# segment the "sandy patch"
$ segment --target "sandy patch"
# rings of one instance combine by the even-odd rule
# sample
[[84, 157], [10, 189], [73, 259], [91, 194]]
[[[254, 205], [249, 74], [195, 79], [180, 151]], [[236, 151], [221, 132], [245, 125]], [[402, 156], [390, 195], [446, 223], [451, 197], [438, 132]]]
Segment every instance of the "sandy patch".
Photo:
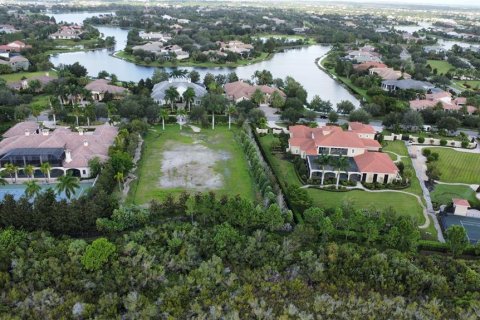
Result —
[[163, 156], [161, 168], [162, 176], [160, 177], [159, 186], [163, 188], [183, 188], [198, 191], [219, 189], [222, 188], [224, 183], [222, 174], [215, 172], [214, 167], [217, 162], [228, 160], [230, 156], [229, 152], [219, 151], [215, 151], [198, 142], [191, 144], [173, 143], [166, 146], [166, 150], [163, 152]]

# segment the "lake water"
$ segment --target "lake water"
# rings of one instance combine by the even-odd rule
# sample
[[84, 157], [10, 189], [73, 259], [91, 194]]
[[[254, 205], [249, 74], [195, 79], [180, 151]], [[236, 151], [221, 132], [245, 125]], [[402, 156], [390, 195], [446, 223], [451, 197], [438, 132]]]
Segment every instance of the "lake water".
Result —
[[[226, 74], [234, 70], [241, 79], [250, 79], [256, 70], [269, 70], [275, 78], [283, 78], [291, 76], [301, 83], [307, 91], [310, 100], [314, 95], [318, 95], [323, 99], [331, 101], [334, 105], [343, 100], [349, 100], [358, 107], [361, 103], [346, 89], [315, 65], [315, 60], [324, 55], [330, 50], [330, 46], [316, 45], [288, 50], [276, 54], [269, 60], [249, 65], [235, 68], [219, 67], [206, 68], [192, 67], [179, 67], [183, 69], [198, 71], [202, 77], [207, 73], [218, 74]], [[71, 64], [77, 62], [86, 67], [89, 75], [95, 77], [102, 70], [115, 74], [120, 80], [137, 82], [141, 79], [151, 77], [155, 69], [154, 67], [139, 66], [112, 56], [113, 50], [102, 49], [83, 52], [62, 53], [51, 57], [50, 61], [56, 66], [63, 64]], [[115, 47], [115, 51], [124, 49], [126, 43], [128, 31], [117, 27], [106, 27], [100, 26], [99, 31], [105, 36], [114, 36], [117, 42]], [[65, 14], [53, 14], [57, 21], [76, 22], [92, 15], [92, 13], [69, 13]], [[169, 73], [173, 68], [164, 68]]]

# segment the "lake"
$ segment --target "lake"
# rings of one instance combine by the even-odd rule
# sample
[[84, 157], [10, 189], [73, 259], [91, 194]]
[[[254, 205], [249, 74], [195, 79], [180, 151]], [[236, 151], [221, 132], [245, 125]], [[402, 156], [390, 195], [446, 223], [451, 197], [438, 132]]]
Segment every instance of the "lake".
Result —
[[[314, 95], [318, 95], [323, 99], [331, 101], [334, 105], [343, 100], [348, 100], [358, 107], [360, 103], [348, 90], [315, 65], [315, 60], [329, 52], [331, 46], [317, 45], [291, 49], [276, 54], [269, 60], [249, 65], [235, 68], [221, 67], [202, 68], [198, 67], [179, 67], [182, 69], [198, 71], [202, 77], [207, 73], [218, 74], [226, 74], [234, 70], [241, 79], [250, 79], [256, 70], [269, 70], [275, 78], [283, 78], [291, 76], [301, 83], [307, 91], [310, 100]], [[113, 57], [114, 51], [122, 50], [126, 44], [128, 30], [117, 27], [108, 27], [101, 26], [97, 27], [104, 37], [113, 35], [117, 42], [114, 50], [101, 49], [83, 52], [75, 52], [58, 54], [51, 57], [50, 61], [56, 66], [63, 64], [70, 64], [78, 62], [86, 68], [90, 76], [95, 77], [102, 70], [115, 74], [120, 80], [137, 82], [141, 79], [151, 77], [155, 69], [154, 67], [141, 66]], [[57, 21], [77, 22], [95, 14], [93, 13], [66, 13], [62, 14], [52, 14]], [[164, 68], [168, 73], [175, 68]]]

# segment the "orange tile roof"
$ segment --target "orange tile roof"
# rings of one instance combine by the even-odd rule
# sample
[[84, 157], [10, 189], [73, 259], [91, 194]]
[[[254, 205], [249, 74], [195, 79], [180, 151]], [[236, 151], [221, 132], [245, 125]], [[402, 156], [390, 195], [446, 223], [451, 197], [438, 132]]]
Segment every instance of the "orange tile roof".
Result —
[[376, 130], [370, 125], [364, 124], [360, 122], [350, 122], [348, 123], [351, 130], [351, 131], [359, 133], [376, 133]]
[[458, 205], [463, 206], [470, 207], [470, 203], [465, 199], [455, 198], [452, 199], [454, 205]]
[[399, 170], [391, 159], [386, 153], [376, 152], [365, 152], [365, 153], [354, 157], [354, 159], [360, 172], [370, 172], [390, 174], [397, 174]]
[[387, 65], [377, 62], [365, 62], [363, 63], [354, 65], [353, 68], [357, 71], [365, 71], [371, 68], [387, 68]]
[[285, 93], [280, 90], [276, 88], [264, 85], [258, 86], [254, 86], [242, 81], [237, 81], [225, 84], [224, 88], [227, 96], [235, 99], [236, 100], [243, 98], [246, 99], [250, 99], [252, 95], [256, 90], [256, 89], [260, 89], [264, 94], [272, 94], [276, 91], [280, 93], [280, 95], [285, 96]]

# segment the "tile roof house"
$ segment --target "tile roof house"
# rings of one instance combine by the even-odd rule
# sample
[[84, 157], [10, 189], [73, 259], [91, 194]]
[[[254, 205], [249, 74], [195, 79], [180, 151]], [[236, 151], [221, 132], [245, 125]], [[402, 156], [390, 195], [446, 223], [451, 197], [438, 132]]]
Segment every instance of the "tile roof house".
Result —
[[24, 90], [29, 88], [29, 82], [32, 81], [36, 80], [40, 82], [42, 88], [52, 81], [58, 78], [50, 76], [47, 72], [45, 75], [41, 75], [32, 77], [27, 79], [24, 79], [20, 81], [8, 83], [7, 84], [8, 87], [15, 90], [19, 90], [23, 89]]
[[477, 110], [477, 108], [470, 106], [466, 106], [466, 98], [460, 97], [456, 99], [452, 100], [451, 93], [444, 91], [439, 91], [434, 93], [426, 94], [425, 99], [419, 99], [413, 100], [409, 102], [410, 108], [417, 111], [435, 107], [440, 103], [445, 111], [459, 111], [463, 109], [469, 114], [474, 114]]
[[340, 156], [348, 157], [349, 163], [349, 167], [346, 171], [341, 173], [340, 179], [367, 182], [374, 182], [391, 183], [396, 180], [400, 179], [399, 170], [388, 155], [380, 152], [381, 146], [379, 142], [373, 139], [376, 132], [374, 128], [369, 125], [362, 124], [357, 122], [351, 122], [346, 132], [342, 128], [335, 126], [326, 126], [318, 128], [312, 128], [301, 125], [291, 126], [289, 129], [290, 134], [289, 145], [287, 151], [306, 160], [310, 179], [315, 178], [323, 174], [337, 177], [336, 169], [329, 165], [325, 166], [325, 171], [316, 161], [319, 155], [328, 154], [333, 157]]
[[58, 128], [52, 131], [44, 128], [40, 128], [36, 122], [29, 121], [19, 123], [4, 133], [2, 142], [0, 140], [0, 164], [2, 168], [5, 163], [13, 163], [19, 167], [22, 168], [29, 164], [33, 165], [36, 169], [36, 174], [40, 172], [39, 168], [43, 162], [49, 162], [53, 168], [52, 175], [57, 176], [71, 172], [75, 175], [82, 178], [86, 178], [90, 177], [90, 170], [88, 164], [90, 159], [97, 157], [102, 161], [108, 160], [108, 149], [113, 143], [118, 131], [116, 127], [107, 124], [95, 127], [94, 132], [84, 132], [81, 130], [74, 132], [67, 128]]
[[250, 53], [254, 48], [252, 44], [246, 44], [240, 41], [230, 41], [226, 43], [224, 42], [218, 41], [217, 43], [220, 47], [220, 51], [228, 51], [242, 55]]
[[468, 209], [469, 209], [471, 205], [470, 204], [466, 199], [454, 198], [452, 200], [454, 211], [454, 215], [468, 216], [467, 215]]
[[84, 87], [92, 93], [92, 98], [96, 101], [100, 101], [104, 99], [105, 95], [107, 92], [113, 95], [114, 99], [120, 98], [128, 93], [128, 89], [119, 86], [111, 85], [108, 80], [104, 79], [98, 79], [91, 82]]
[[401, 78], [406, 79], [411, 79], [411, 75], [408, 74], [399, 70], [395, 70], [392, 68], [373, 68], [369, 69], [369, 74], [372, 75], [377, 75], [383, 79], [384, 80], [397, 80]]
[[74, 25], [70, 26], [61, 26], [59, 30], [54, 33], [50, 34], [49, 37], [51, 39], [79, 39], [81, 34], [83, 33], [82, 27], [77, 25]]
[[16, 56], [10, 56], [8, 60], [4, 60], [0, 59], [0, 64], [7, 65], [15, 72], [21, 70], [27, 71], [30, 66], [30, 64], [29, 60], [24, 57], [19, 55], [14, 55]]
[[382, 86], [381, 84], [382, 89], [386, 91], [405, 90], [411, 89], [412, 90], [426, 91], [434, 89], [435, 87], [434, 85], [428, 82], [421, 81], [410, 79], [404, 79], [402, 80], [386, 80], [382, 81]]
[[360, 72], [369, 70], [371, 68], [387, 68], [387, 65], [380, 62], [376, 62], [370, 61], [372, 62], [366, 62], [354, 65], [353, 67], [355, 71]]
[[270, 97], [275, 91], [279, 93], [282, 97], [286, 97], [284, 92], [276, 88], [264, 85], [251, 85], [247, 83], [240, 80], [241, 81], [237, 81], [225, 84], [224, 87], [225, 93], [228, 98], [236, 102], [239, 102], [243, 100], [250, 100], [254, 92], [258, 89], [265, 95], [265, 101], [270, 101]]
[[25, 49], [31, 48], [31, 46], [30, 45], [26, 45], [24, 42], [17, 40], [4, 45], [0, 45], [0, 52], [20, 52]]

